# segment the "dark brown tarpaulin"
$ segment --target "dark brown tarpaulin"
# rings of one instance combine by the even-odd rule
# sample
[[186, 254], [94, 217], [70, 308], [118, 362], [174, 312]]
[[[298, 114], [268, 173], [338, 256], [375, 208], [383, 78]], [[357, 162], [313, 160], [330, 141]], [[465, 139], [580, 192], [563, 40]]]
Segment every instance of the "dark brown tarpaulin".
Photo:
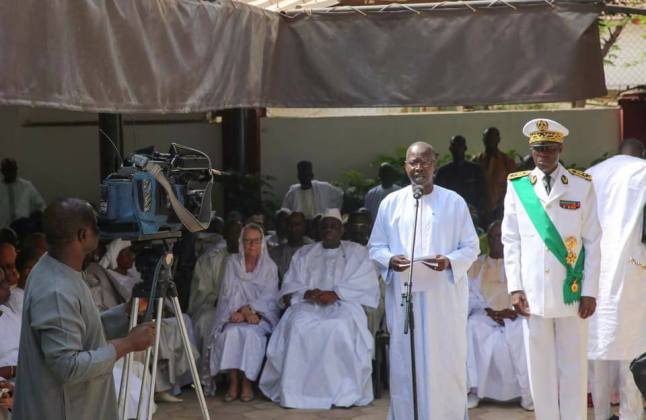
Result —
[[238, 107], [343, 107], [481, 104], [568, 101], [600, 96], [606, 94], [596, 21], [600, 6], [589, 3], [558, 3], [553, 7], [538, 4], [481, 8], [439, 8], [417, 14], [407, 10], [403, 11], [298, 14], [287, 17], [225, 0], [214, 3], [169, 0], [159, 1], [105, 0], [22, 0], [0, 2], [0, 104], [42, 106], [75, 110], [115, 112], [193, 112]]

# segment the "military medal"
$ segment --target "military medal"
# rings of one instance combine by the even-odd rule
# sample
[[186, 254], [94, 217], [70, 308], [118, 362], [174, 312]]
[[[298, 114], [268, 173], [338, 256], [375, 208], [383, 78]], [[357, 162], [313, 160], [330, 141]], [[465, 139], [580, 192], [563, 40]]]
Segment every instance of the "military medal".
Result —
[[572, 283], [570, 287], [571, 291], [573, 294], [577, 294], [577, 293], [579, 289], [578, 284], [576, 279], [572, 281]]
[[[566, 259], [567, 263], [573, 267], [577, 260], [577, 255], [574, 251], [577, 244], [577, 240], [574, 236], [570, 236], [565, 239], [565, 245], [568, 252]], [[573, 290], [576, 284], [576, 279], [572, 286]], [[578, 291], [578, 286], [577, 289]]]

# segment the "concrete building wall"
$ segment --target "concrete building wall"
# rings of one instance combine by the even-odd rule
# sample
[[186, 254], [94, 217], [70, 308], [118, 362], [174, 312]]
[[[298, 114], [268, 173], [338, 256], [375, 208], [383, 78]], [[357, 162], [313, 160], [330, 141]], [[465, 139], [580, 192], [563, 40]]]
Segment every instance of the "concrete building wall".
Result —
[[408, 145], [414, 141], [421, 140], [432, 143], [441, 156], [448, 153], [448, 140], [457, 133], [466, 136], [469, 149], [467, 153], [476, 154], [483, 150], [481, 139], [482, 132], [486, 127], [494, 126], [500, 128], [502, 140], [500, 146], [503, 151], [514, 150], [523, 155], [528, 153], [527, 140], [521, 133], [522, 126], [530, 119], [541, 117], [553, 119], [560, 122], [570, 129], [562, 158], [567, 164], [572, 162], [585, 166], [605, 152], [614, 151], [619, 141], [620, 129], [619, 109], [607, 109], [580, 109], [549, 111], [493, 111], [458, 113], [438, 113], [415, 115], [313, 118], [264, 118], [261, 125], [262, 151], [262, 173], [276, 177], [274, 188], [277, 196], [282, 197], [290, 184], [296, 183], [296, 163], [303, 159], [313, 161], [315, 177], [322, 180], [336, 180], [343, 172], [353, 169], [375, 176], [376, 169], [370, 167], [370, 163], [380, 154], [392, 155], [398, 147]]
[[[415, 115], [365, 116], [315, 118], [264, 118], [261, 122], [261, 161], [263, 174], [274, 176], [274, 193], [281, 199], [290, 184], [296, 182], [296, 162], [303, 159], [313, 160], [316, 178], [326, 180], [338, 179], [343, 172], [353, 169], [374, 176], [375, 169], [369, 165], [379, 154], [393, 154], [397, 147], [406, 146], [417, 139], [432, 143], [441, 155], [448, 153], [448, 141], [452, 135], [461, 134], [467, 138], [470, 154], [482, 151], [481, 134], [486, 127], [497, 126], [502, 134], [501, 150], [514, 149], [522, 154], [527, 153], [527, 143], [520, 130], [527, 120], [542, 116], [560, 121], [571, 130], [562, 158], [566, 161], [584, 165], [606, 152], [614, 150], [619, 140], [619, 109], [581, 109], [583, 110], [440, 113]], [[21, 176], [31, 180], [47, 200], [62, 196], [76, 196], [95, 202], [98, 198], [100, 177], [98, 156], [99, 144], [95, 113], [91, 114], [16, 107], [0, 107], [0, 158], [11, 156], [18, 160]], [[126, 125], [124, 129], [125, 148], [127, 152], [152, 144], [165, 151], [173, 140], [203, 150], [211, 157], [214, 168], [222, 167], [222, 140], [220, 126], [200, 122], [178, 123], [178, 119], [203, 119], [200, 115], [183, 116], [127, 116], [126, 120], [135, 118], [139, 120], [168, 119], [172, 123], [164, 124]], [[33, 127], [29, 123], [78, 123], [74, 125]], [[219, 192], [216, 196], [216, 210], [222, 210]]]

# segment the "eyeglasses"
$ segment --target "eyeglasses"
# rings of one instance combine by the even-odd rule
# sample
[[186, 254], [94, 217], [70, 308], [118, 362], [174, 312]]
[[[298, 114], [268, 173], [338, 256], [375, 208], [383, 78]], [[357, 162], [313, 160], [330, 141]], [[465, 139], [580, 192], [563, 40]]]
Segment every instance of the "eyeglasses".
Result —
[[433, 165], [435, 161], [424, 161], [418, 160], [420, 161], [405, 161], [406, 164], [414, 168], [415, 167], [420, 167], [423, 169], [427, 169], [429, 168]]

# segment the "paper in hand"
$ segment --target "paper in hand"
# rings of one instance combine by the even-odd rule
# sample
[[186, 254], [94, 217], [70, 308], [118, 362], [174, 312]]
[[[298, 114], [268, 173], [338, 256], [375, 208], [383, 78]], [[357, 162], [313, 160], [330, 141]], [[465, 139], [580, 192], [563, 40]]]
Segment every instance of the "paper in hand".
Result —
[[[412, 292], [425, 292], [433, 289], [434, 284], [439, 281], [449, 281], [446, 271], [437, 271], [432, 268], [437, 268], [437, 263], [425, 261], [434, 257], [423, 257], [419, 259], [415, 259], [413, 271], [413, 281]], [[408, 287], [410, 268], [398, 273], [402, 292], [406, 291]]]

